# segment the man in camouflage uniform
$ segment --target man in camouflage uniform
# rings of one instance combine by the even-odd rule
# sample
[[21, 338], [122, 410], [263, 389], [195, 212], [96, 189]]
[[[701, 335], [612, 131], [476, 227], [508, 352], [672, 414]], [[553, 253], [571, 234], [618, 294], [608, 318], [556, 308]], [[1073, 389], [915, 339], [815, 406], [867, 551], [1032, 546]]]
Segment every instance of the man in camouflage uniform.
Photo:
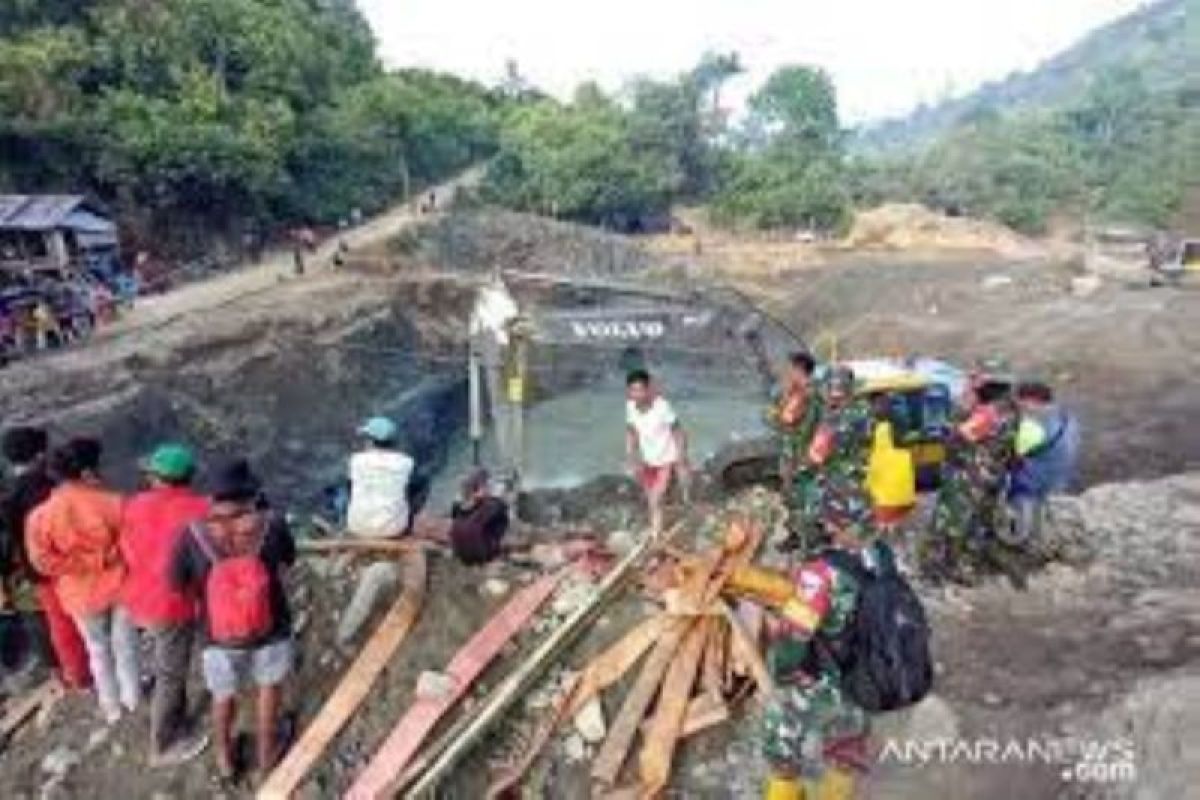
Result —
[[762, 748], [771, 771], [766, 794], [767, 800], [798, 800], [803, 797], [800, 781], [816, 784], [820, 800], [852, 797], [853, 781], [851, 769], [865, 762], [870, 715], [845, 694], [839, 669], [832, 659], [816, 658], [811, 637], [818, 635], [835, 640], [850, 623], [859, 590], [854, 577], [819, 557], [801, 566], [792, 576], [795, 596], [783, 606], [781, 623], [777, 627], [768, 654], [768, 667], [776, 686], [764, 709]]
[[875, 416], [869, 400], [855, 395], [855, 376], [849, 368], [840, 366], [832, 369], [827, 380], [824, 412], [809, 449], [808, 459], [816, 471], [816, 503], [821, 523], [826, 531], [847, 531], [862, 541], [869, 541], [877, 534], [873, 507], [866, 481], [873, 443]]
[[1005, 478], [1014, 458], [1019, 416], [1011, 395], [1011, 382], [998, 375], [982, 375], [973, 383], [971, 400], [958, 417], [947, 442], [947, 454], [929, 533], [921, 547], [920, 560], [923, 571], [932, 578], [953, 578], [967, 582], [982, 564], [994, 539], [998, 515], [1002, 509]]
[[808, 450], [821, 415], [821, 398], [812, 376], [815, 369], [815, 362], [812, 356], [804, 351], [790, 355], [784, 383], [768, 408], [767, 423], [778, 433], [780, 441], [780, 467], [781, 488], [788, 510], [789, 537], [780, 544], [780, 549], [797, 551], [803, 554], [815, 551], [821, 538], [816, 487], [816, 471], [808, 460]]
[[[763, 751], [771, 770], [765, 793], [767, 800], [801, 800], [805, 795], [802, 781], [813, 785], [820, 800], [850, 800], [854, 783], [851, 768], [864, 763], [870, 716], [843, 691], [841, 673], [833, 659], [819, 658], [811, 643], [814, 636], [835, 640], [851, 621], [859, 589], [856, 578], [819, 554], [784, 578], [753, 567], [737, 571], [730, 582], [733, 591], [764, 598], [780, 612], [766, 660], [775, 683], [764, 714]], [[868, 563], [875, 555], [873, 514], [864, 483], [873, 422], [868, 404], [854, 397], [854, 376], [847, 368], [835, 368], [829, 377], [825, 413], [808, 455], [819, 468], [817, 505], [833, 548], [860, 554]]]

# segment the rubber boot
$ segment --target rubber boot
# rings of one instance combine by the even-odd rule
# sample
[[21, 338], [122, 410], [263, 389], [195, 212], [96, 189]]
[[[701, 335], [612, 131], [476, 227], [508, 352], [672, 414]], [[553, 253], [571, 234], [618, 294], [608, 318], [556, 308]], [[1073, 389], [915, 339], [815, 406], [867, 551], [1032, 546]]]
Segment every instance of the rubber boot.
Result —
[[852, 800], [855, 793], [855, 781], [853, 773], [841, 768], [828, 768], [817, 785], [816, 800]]
[[803, 800], [804, 793], [801, 782], [794, 778], [778, 776], [770, 776], [767, 781], [764, 788], [764, 800]]

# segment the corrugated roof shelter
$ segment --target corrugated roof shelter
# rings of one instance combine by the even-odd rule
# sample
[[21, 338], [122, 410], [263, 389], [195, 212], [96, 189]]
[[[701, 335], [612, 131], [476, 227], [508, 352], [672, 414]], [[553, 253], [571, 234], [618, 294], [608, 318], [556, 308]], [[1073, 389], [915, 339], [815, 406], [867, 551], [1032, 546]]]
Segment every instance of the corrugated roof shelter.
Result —
[[7, 262], [18, 267], [66, 267], [80, 254], [114, 248], [117, 244], [116, 224], [106, 217], [104, 211], [81, 195], [0, 195], [0, 262]]
[[0, 195], [0, 230], [48, 231], [58, 228], [72, 228], [72, 215], [81, 212], [101, 220], [110, 228], [116, 229], [114, 224], [103, 218], [103, 213], [80, 195]]

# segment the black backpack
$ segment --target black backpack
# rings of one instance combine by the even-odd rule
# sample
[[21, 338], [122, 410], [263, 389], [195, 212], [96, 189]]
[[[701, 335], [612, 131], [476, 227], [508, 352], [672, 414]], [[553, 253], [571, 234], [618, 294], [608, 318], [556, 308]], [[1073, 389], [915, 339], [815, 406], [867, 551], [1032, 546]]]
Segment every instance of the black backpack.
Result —
[[845, 629], [835, 637], [816, 636], [816, 650], [824, 658], [834, 661], [842, 677], [842, 690], [856, 703], [868, 712], [885, 712], [913, 705], [925, 697], [933, 685], [933, 670], [929, 644], [930, 631], [921, 601], [905, 578], [898, 572], [891, 549], [881, 543], [876, 549], [879, 563], [871, 570], [858, 555], [832, 549], [821, 556], [834, 568], [849, 573], [859, 586], [854, 612]]

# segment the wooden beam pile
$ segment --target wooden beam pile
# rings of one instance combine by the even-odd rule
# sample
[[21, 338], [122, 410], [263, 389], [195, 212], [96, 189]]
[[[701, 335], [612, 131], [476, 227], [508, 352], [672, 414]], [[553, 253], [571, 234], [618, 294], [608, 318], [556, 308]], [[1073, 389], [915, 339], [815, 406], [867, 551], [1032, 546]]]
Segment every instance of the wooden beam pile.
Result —
[[[694, 555], [678, 553], [674, 585], [664, 593], [665, 611], [640, 622], [587, 664], [531, 739], [529, 750], [495, 777], [487, 795], [494, 798], [517, 786], [550, 736], [550, 731], [573, 716], [641, 663], [640, 669], [591, 764], [591, 775], [599, 785], [598, 796], [650, 798], [660, 796], [667, 787], [680, 741], [727, 721], [731, 705], [756, 686], [764, 698], [773, 688], [758, 647], [763, 617], [749, 608], [732, 610], [720, 596], [725, 584], [737, 567], [750, 563], [761, 544], [764, 532], [748, 522], [733, 523], [724, 546]], [[636, 777], [622, 785], [621, 778], [626, 763], [636, 763]], [[640, 750], [631, 758], [640, 737]]]

